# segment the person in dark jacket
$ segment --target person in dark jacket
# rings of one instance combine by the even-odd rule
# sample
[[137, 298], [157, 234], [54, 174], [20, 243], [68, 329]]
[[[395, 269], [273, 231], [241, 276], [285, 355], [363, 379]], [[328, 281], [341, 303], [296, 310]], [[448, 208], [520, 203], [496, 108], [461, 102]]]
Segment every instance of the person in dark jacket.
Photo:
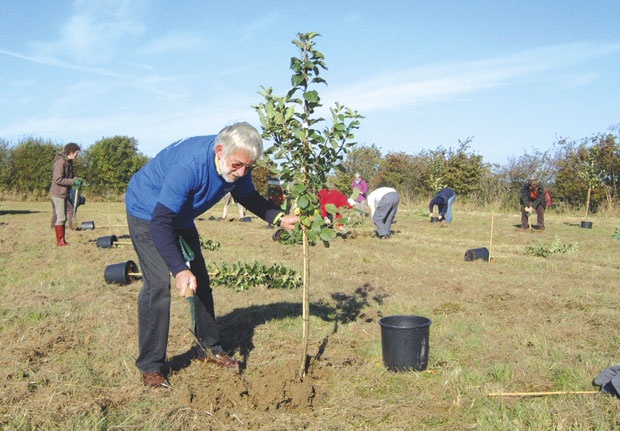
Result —
[[65, 239], [66, 229], [66, 225], [68, 216], [67, 212], [68, 208], [67, 201], [71, 196], [72, 186], [80, 186], [82, 179], [75, 177], [73, 162], [78, 156], [80, 151], [80, 146], [75, 143], [68, 143], [60, 153], [56, 154], [53, 161], [52, 183], [49, 191], [54, 210], [53, 221], [55, 231], [57, 246], [69, 246]]
[[532, 178], [523, 185], [521, 192], [520, 202], [521, 208], [521, 229], [528, 229], [529, 225], [529, 218], [535, 209], [537, 216], [537, 228], [540, 230], [545, 230], [545, 224], [544, 217], [546, 206], [546, 202], [543, 184], [535, 178]]
[[449, 223], [452, 221], [452, 207], [454, 202], [457, 195], [453, 189], [447, 187], [440, 190], [434, 197], [431, 201], [429, 205], [430, 217], [433, 217], [434, 211], [434, 206], [437, 205], [439, 214], [439, 221], [445, 221]]
[[225, 368], [239, 368], [239, 362], [228, 355], [221, 345], [217, 331], [213, 297], [208, 270], [201, 249], [201, 242], [194, 219], [215, 205], [229, 192], [236, 201], [267, 222], [288, 229], [294, 228], [300, 217], [286, 214], [258, 193], [253, 184], [251, 172], [257, 159], [262, 155], [263, 147], [260, 133], [248, 123], [242, 122], [225, 127], [216, 135], [191, 137], [173, 143], [161, 151], [131, 178], [126, 193], [126, 204], [129, 233], [141, 267], [143, 285], [138, 298], [138, 325], [139, 355], [135, 363], [142, 373], [143, 384], [155, 388], [170, 387], [165, 374], [165, 366], [170, 318], [171, 293], [170, 273], [174, 276], [176, 287], [182, 297], [195, 296], [195, 326], [192, 330], [199, 344], [195, 351], [196, 359], [204, 363], [210, 362]]

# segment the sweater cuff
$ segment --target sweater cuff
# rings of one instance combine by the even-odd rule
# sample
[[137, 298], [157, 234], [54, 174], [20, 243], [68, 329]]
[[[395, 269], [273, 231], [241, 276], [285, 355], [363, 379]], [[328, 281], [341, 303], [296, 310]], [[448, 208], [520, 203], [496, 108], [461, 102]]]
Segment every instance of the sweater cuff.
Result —
[[281, 212], [277, 214], [272, 223], [273, 225], [280, 226], [280, 225], [282, 218], [285, 214], [284, 212]]

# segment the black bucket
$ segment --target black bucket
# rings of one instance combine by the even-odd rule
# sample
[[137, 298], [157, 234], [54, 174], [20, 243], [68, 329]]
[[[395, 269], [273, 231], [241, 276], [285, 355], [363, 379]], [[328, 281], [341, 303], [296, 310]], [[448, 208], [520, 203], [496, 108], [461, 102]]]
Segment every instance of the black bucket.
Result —
[[97, 239], [97, 247], [102, 248], [111, 248], [118, 239], [115, 235], [110, 235], [112, 236], [107, 236], [101, 237]]
[[470, 249], [465, 252], [465, 258], [464, 256], [465, 261], [469, 261], [482, 260], [489, 261], [489, 251], [487, 248], [483, 247], [482, 248]]
[[427, 368], [429, 349], [429, 328], [432, 322], [428, 317], [409, 315], [398, 315], [396, 316], [391, 316], [380, 319], [383, 363], [390, 371], [406, 371], [410, 370], [419, 371], [423, 371]]
[[593, 222], [589, 221], [581, 221], [581, 228], [593, 229], [592, 228]]
[[85, 221], [87, 222], [82, 222], [81, 225], [80, 230], [93, 230], [95, 229], [95, 225], [94, 221]]
[[104, 275], [105, 281], [108, 283], [114, 283], [124, 285], [128, 284], [137, 279], [138, 267], [136, 263], [130, 260], [128, 261], [110, 265], [106, 267]]

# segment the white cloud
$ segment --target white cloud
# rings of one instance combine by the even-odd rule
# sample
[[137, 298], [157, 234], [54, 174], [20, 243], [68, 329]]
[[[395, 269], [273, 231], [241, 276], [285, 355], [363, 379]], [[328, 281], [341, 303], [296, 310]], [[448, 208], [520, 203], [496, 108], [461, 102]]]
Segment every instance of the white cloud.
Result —
[[170, 52], [189, 51], [193, 51], [206, 48], [204, 39], [200, 36], [188, 33], [170, 33], [153, 40], [143, 47], [142, 50], [144, 54], [152, 55], [156, 55]]
[[264, 31], [270, 31], [273, 25], [286, 20], [286, 16], [284, 14], [277, 12], [271, 12], [273, 13], [266, 14], [259, 17], [249, 25], [248, 25], [241, 29], [241, 34], [240, 41], [244, 42], [252, 40], [256, 38], [256, 35]]
[[61, 60], [57, 58], [50, 56], [38, 54], [36, 55], [30, 55], [24, 54], [2, 49], [0, 49], [0, 54], [6, 55], [26, 61], [48, 66], [85, 72], [99, 75], [115, 77], [121, 77], [125, 75], [100, 67], [85, 66]]
[[[586, 64], [590, 60], [616, 54], [620, 49], [620, 44], [593, 46], [585, 44], [570, 44], [545, 47], [487, 60], [443, 64], [401, 71], [385, 71], [334, 92], [325, 91], [325, 100], [339, 101], [362, 112], [396, 109], [444, 100], [501, 86], [516, 85], [524, 80], [547, 81], [551, 82], [556, 79], [550, 72], [562, 71], [576, 64]], [[582, 84], [593, 78], [593, 74], [580, 74], [581, 81], [573, 80], [573, 84]]]
[[90, 65], [105, 64], [115, 57], [122, 46], [120, 42], [129, 36], [137, 36], [143, 33], [144, 27], [139, 18], [140, 2], [133, 2], [129, 0], [109, 0], [105, 1], [89, 0], [79, 0], [74, 3], [75, 13], [69, 18], [61, 29], [59, 38], [49, 41], [35, 41], [30, 44], [34, 57], [65, 59], [66, 62]]

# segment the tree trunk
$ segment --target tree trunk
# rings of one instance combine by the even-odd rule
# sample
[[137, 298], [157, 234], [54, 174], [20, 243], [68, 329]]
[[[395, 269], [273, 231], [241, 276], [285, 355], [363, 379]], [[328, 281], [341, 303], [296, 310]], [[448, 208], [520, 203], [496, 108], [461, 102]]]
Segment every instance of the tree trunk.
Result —
[[305, 230], [302, 231], [303, 253], [303, 275], [302, 286], [303, 290], [302, 311], [303, 336], [302, 343], [302, 349], [301, 362], [299, 372], [300, 380], [304, 377], [306, 370], [307, 356], [309, 332], [309, 317], [310, 313], [309, 294], [309, 243]]

